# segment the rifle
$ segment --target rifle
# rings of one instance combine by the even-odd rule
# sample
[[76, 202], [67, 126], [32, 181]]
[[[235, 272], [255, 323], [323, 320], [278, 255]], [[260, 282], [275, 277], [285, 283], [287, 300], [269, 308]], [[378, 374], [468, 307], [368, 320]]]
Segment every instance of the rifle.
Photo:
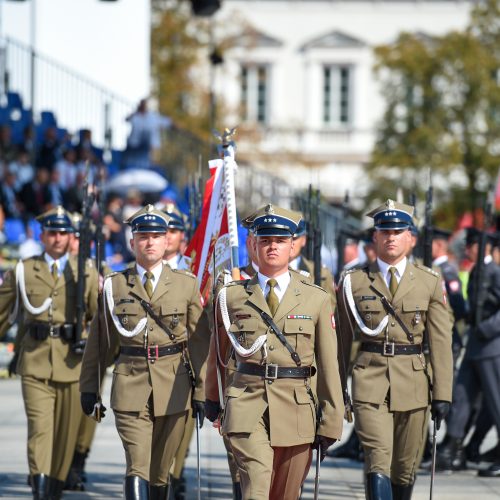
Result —
[[314, 276], [314, 283], [319, 286], [321, 286], [321, 270], [322, 266], [321, 259], [322, 234], [320, 226], [319, 216], [320, 204], [320, 191], [316, 189], [315, 197], [311, 209], [311, 219], [313, 247]]
[[432, 177], [431, 170], [429, 168], [429, 185], [426, 193], [425, 204], [425, 214], [423, 236], [423, 264], [431, 269], [433, 260], [432, 255], [433, 226], [432, 219], [433, 192]]
[[86, 277], [85, 268], [87, 259], [90, 257], [90, 251], [91, 237], [90, 232], [91, 210], [93, 202], [93, 197], [89, 190], [89, 185], [88, 181], [90, 169], [88, 161], [86, 167], [86, 172], [82, 189], [83, 189], [82, 214], [79, 231], [80, 235], [79, 239], [78, 266], [78, 277], [76, 291], [76, 324], [73, 348], [76, 353], [82, 354], [86, 343], [82, 339], [85, 317], [86, 308], [85, 299]]
[[479, 242], [477, 260], [475, 264], [475, 273], [473, 284], [473, 296], [475, 299], [475, 303], [473, 304], [474, 310], [472, 321], [472, 326], [474, 332], [483, 318], [484, 303], [485, 305], [487, 288], [484, 284], [485, 274], [484, 269], [485, 265], [484, 261], [485, 257], [487, 241], [487, 231], [492, 222], [493, 212], [493, 203], [488, 194], [484, 203], [484, 225]]
[[100, 164], [98, 172], [98, 183], [95, 190], [98, 209], [98, 216], [96, 222], [95, 239], [96, 253], [95, 257], [97, 270], [99, 275], [102, 275], [102, 264], [105, 260], [105, 237], [103, 231], [103, 218], [105, 213], [104, 178], [104, 165]]
[[340, 277], [345, 264], [344, 259], [344, 249], [346, 245], [347, 234], [343, 226], [347, 218], [349, 211], [348, 209], [349, 205], [349, 194], [347, 190], [346, 192], [341, 207], [341, 219], [339, 220], [337, 238], [336, 244], [337, 250], [337, 273], [335, 277], [337, 283], [340, 281]]

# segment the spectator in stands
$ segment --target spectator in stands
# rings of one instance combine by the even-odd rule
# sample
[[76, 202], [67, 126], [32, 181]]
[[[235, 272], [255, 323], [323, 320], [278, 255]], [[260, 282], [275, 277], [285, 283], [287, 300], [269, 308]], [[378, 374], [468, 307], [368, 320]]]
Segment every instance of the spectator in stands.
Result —
[[35, 129], [33, 125], [29, 124], [24, 128], [23, 133], [23, 143], [19, 146], [20, 150], [26, 151], [29, 157], [30, 164], [34, 165], [36, 161], [36, 144]]
[[39, 215], [50, 209], [52, 204], [52, 196], [49, 188], [50, 176], [49, 169], [41, 167], [36, 169], [35, 177], [34, 181], [24, 184], [19, 194], [19, 199], [24, 207], [25, 215], [29, 217], [34, 217]]
[[16, 147], [12, 141], [12, 133], [10, 125], [0, 125], [0, 160], [2, 160], [8, 164], [15, 159], [16, 151]]
[[[144, 200], [142, 193], [136, 189], [129, 189], [127, 193], [126, 200], [125, 204], [124, 204], [122, 213], [123, 215], [123, 220], [127, 220], [142, 207]], [[130, 241], [132, 238], [132, 234], [130, 226], [126, 225], [125, 230], [125, 238], [128, 250], [132, 252], [130, 245]]]
[[9, 171], [16, 174], [17, 180], [16, 191], [19, 191], [23, 185], [27, 183], [32, 181], [34, 177], [34, 168], [30, 161], [30, 157], [27, 151], [22, 147], [17, 152], [15, 160], [9, 164]]
[[43, 248], [40, 242], [36, 241], [33, 236], [33, 230], [30, 224], [26, 221], [25, 226], [26, 239], [19, 245], [19, 257], [24, 260], [32, 257], [37, 255], [41, 255], [43, 251]]
[[36, 163], [36, 167], [43, 167], [48, 169], [50, 173], [53, 169], [60, 156], [60, 144], [57, 135], [57, 128], [54, 126], [48, 126], [45, 131], [43, 141], [38, 149]]
[[79, 142], [76, 148], [77, 161], [80, 162], [85, 161], [88, 159], [93, 163], [97, 163], [94, 147], [92, 143], [92, 135], [91, 130], [87, 129], [81, 129], [79, 136]]
[[131, 123], [131, 131], [127, 141], [124, 161], [126, 166], [145, 167], [149, 167], [151, 163], [158, 163], [159, 156], [159, 152], [161, 145], [161, 133], [162, 129], [169, 129], [174, 125], [170, 118], [148, 110], [147, 99], [142, 99], [139, 104], [136, 111], [126, 118]]
[[135, 258], [128, 248], [125, 233], [125, 229], [122, 221], [124, 220], [123, 213], [123, 201], [121, 197], [117, 195], [111, 195], [107, 202], [106, 213], [103, 220], [104, 223], [109, 230], [109, 242], [112, 248], [113, 254], [110, 260], [108, 259], [109, 264], [113, 265], [123, 261], [128, 262], [132, 261]]
[[3, 209], [1, 205], [0, 206], [0, 245], [4, 245], [7, 241], [7, 239], [4, 230], [6, 217]]
[[71, 188], [75, 186], [76, 182], [77, 171], [76, 160], [76, 153], [74, 149], [70, 148], [63, 149], [62, 157], [56, 164], [55, 168], [59, 175], [59, 185], [63, 191], [67, 191]]
[[60, 186], [60, 176], [58, 171], [55, 168], [50, 174], [49, 188], [51, 195], [51, 204], [55, 206], [64, 205], [65, 194]]
[[83, 197], [83, 187], [85, 176], [85, 172], [77, 170], [75, 184], [71, 187], [65, 192], [65, 199], [64, 206], [68, 211], [73, 212], [77, 212], [81, 213], [82, 209]]
[[8, 169], [6, 170], [3, 182], [0, 185], [0, 201], [4, 214], [6, 218], [20, 218], [22, 214], [22, 208], [19, 202], [16, 188], [17, 182], [16, 173]]

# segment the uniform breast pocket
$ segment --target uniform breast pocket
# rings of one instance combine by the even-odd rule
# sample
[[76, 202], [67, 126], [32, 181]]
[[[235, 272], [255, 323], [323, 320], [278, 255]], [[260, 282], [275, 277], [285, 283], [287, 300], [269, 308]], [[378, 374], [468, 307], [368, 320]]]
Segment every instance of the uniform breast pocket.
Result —
[[238, 319], [230, 325], [229, 331], [235, 335], [237, 339], [241, 346], [248, 348], [252, 345], [256, 337], [255, 334], [258, 324], [257, 319], [250, 317], [251, 318]]
[[141, 309], [139, 304], [134, 302], [135, 303], [123, 303], [115, 305], [113, 312], [118, 318], [122, 327], [128, 330], [133, 330], [137, 324], [140, 319], [144, 316]]
[[186, 317], [187, 307], [186, 303], [180, 302], [169, 302], [161, 305], [161, 310], [160, 312], [163, 323], [170, 328], [177, 337], [182, 337], [186, 332]]
[[379, 299], [375, 298], [374, 300], [368, 300], [361, 297], [355, 297], [355, 301], [357, 309], [365, 325], [371, 329], [375, 329], [379, 324], [382, 319], [385, 315], [385, 311], [382, 304]]
[[315, 326], [312, 319], [300, 319], [286, 318], [283, 332], [285, 335], [287, 340], [298, 353], [304, 364], [311, 364], [313, 360], [314, 350], [314, 340]]
[[413, 330], [418, 331], [423, 330], [425, 322], [427, 310], [428, 310], [428, 301], [408, 298], [403, 300], [402, 308], [405, 319], [405, 323], [409, 326], [411, 326]]

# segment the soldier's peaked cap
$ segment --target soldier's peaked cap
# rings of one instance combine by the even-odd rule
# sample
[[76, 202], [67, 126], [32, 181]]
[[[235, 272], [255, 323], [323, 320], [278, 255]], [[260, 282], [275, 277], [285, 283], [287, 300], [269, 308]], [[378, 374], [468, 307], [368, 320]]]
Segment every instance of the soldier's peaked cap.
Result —
[[293, 236], [296, 238], [300, 237], [306, 234], [307, 232], [306, 223], [304, 219], [302, 218], [299, 223], [295, 232]]
[[414, 207], [388, 199], [386, 202], [365, 215], [374, 218], [374, 227], [378, 230], [392, 230], [409, 229], [413, 223], [412, 216], [413, 218]]
[[166, 233], [170, 219], [168, 215], [161, 211], [154, 208], [154, 206], [149, 204], [144, 207], [134, 214], [128, 219], [123, 222], [131, 226], [132, 233]]
[[166, 203], [161, 209], [170, 219], [168, 223], [168, 229], [177, 229], [185, 232], [185, 223], [183, 215], [176, 205], [173, 203]]
[[295, 233], [301, 219], [301, 214], [275, 206], [271, 204], [268, 204], [257, 211], [252, 226], [252, 230], [256, 236], [271, 236], [292, 237]]
[[43, 230], [50, 231], [58, 231], [73, 232], [74, 230], [70, 214], [61, 206], [57, 206], [57, 207], [38, 216], [36, 219], [41, 225]]
[[435, 227], [432, 231], [432, 236], [434, 240], [443, 240], [447, 241], [450, 239], [452, 232], [448, 230], [440, 228]]

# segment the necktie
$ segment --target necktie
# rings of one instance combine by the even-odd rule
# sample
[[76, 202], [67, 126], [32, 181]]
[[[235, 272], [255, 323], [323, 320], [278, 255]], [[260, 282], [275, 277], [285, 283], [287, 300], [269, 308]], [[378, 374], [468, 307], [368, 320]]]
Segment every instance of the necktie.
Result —
[[390, 275], [391, 273], [389, 284], [389, 289], [393, 297], [394, 297], [398, 287], [398, 283], [396, 275], [396, 271], [397, 271], [395, 267], [390, 267], [389, 269]]
[[58, 268], [56, 263], [55, 261], [52, 265], [51, 269], [51, 273], [54, 280], [55, 281], [57, 281], [59, 277]]
[[279, 306], [279, 300], [277, 295], [275, 291], [275, 286], [277, 285], [277, 281], [274, 279], [269, 279], [267, 282], [270, 288], [267, 297], [267, 303], [271, 312], [271, 315], [274, 316]]
[[152, 297], [153, 293], [153, 280], [154, 274], [148, 271], [145, 274], [146, 279], [144, 287], [150, 299]]

